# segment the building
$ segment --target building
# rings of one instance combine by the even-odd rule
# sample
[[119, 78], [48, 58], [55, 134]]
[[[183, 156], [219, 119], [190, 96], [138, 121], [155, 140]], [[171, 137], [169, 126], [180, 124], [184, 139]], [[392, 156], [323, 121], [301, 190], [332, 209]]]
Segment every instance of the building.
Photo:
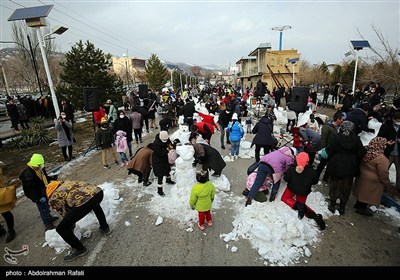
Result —
[[288, 61], [291, 59], [300, 59], [300, 54], [295, 49], [287, 50], [271, 50], [271, 43], [261, 43], [257, 48], [249, 53], [248, 56], [243, 57], [235, 63], [238, 67], [238, 76], [242, 85], [245, 87], [254, 88], [259, 80], [266, 83], [268, 90], [273, 91], [274, 88], [277, 88], [282, 86], [286, 88], [292, 87], [294, 78], [297, 84], [300, 67], [300, 61], [294, 62], [293, 64]]
[[124, 57], [112, 57], [113, 72], [121, 78], [128, 87], [132, 85], [132, 86], [141, 81], [137, 79], [141, 76], [139, 72], [144, 72], [146, 60], [142, 59], [123, 56]]

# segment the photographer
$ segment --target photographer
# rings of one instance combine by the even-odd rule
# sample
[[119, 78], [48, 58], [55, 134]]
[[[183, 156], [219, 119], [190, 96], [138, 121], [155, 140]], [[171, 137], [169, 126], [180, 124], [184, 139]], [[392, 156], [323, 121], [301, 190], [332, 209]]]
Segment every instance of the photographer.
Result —
[[62, 153], [65, 161], [70, 161], [75, 158], [72, 154], [73, 135], [72, 126], [73, 126], [72, 121], [68, 120], [65, 112], [63, 110], [61, 113], [60, 111], [60, 116], [58, 119], [54, 119], [55, 127], [55, 128], [57, 132], [57, 138], [59, 147], [61, 147]]

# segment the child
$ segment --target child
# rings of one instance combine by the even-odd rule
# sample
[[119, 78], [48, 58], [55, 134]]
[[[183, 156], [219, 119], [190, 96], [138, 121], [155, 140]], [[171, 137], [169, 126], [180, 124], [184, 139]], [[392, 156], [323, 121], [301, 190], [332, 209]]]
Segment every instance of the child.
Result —
[[118, 130], [116, 133], [116, 137], [115, 144], [116, 149], [120, 156], [122, 162], [121, 167], [125, 166], [128, 161], [126, 154], [126, 151], [128, 147], [126, 135], [126, 132], [122, 130]]
[[211, 208], [215, 193], [215, 188], [213, 184], [209, 180], [209, 174], [207, 170], [205, 171], [196, 171], [196, 177], [197, 183], [192, 187], [189, 204], [192, 210], [196, 209], [198, 212], [198, 220], [199, 218], [198, 225], [199, 229], [203, 231], [205, 228], [204, 223], [206, 219], [208, 226], [212, 226]]
[[296, 118], [296, 113], [292, 110], [289, 109], [289, 106], [286, 106], [287, 114], [287, 124], [286, 131], [289, 132], [295, 126]]
[[298, 216], [300, 220], [306, 215], [307, 217], [315, 220], [320, 230], [324, 230], [326, 226], [321, 214], [317, 214], [310, 208], [305, 204], [307, 197], [311, 192], [311, 185], [317, 183], [317, 179], [315, 171], [312, 166], [308, 165], [309, 157], [307, 153], [301, 151], [296, 157], [296, 166], [291, 166], [284, 175], [284, 180], [287, 181], [287, 187], [282, 195], [281, 200], [294, 210], [298, 210]]
[[[266, 196], [269, 192], [269, 188], [273, 186], [273, 180], [270, 174], [267, 174], [267, 175], [264, 181], [258, 190], [258, 191], [254, 199], [259, 202], [264, 202], [268, 201]], [[253, 185], [257, 175], [257, 172], [258, 168], [257, 167], [254, 171], [249, 174], [248, 175], [246, 182], [246, 187], [244, 191], [241, 193], [245, 196], [249, 195], [250, 190]]]
[[106, 118], [102, 118], [100, 125], [101, 125], [99, 130], [97, 131], [96, 136], [96, 143], [97, 147], [101, 148], [102, 152], [102, 160], [103, 166], [106, 170], [110, 168], [108, 164], [107, 165], [107, 160], [106, 156], [108, 151], [112, 156], [116, 165], [120, 165], [119, 164], [114, 148], [112, 147], [113, 141], [110, 128], [108, 122]]
[[242, 137], [244, 136], [244, 132], [243, 128], [238, 119], [238, 116], [235, 112], [232, 117], [232, 121], [233, 122], [228, 125], [229, 134], [230, 134], [229, 138], [231, 143], [231, 158], [233, 159], [237, 159], [239, 155], [240, 142]]
[[252, 121], [251, 112], [248, 112], [246, 119], [246, 121], [247, 133], [251, 134], [252, 132], [252, 126], [253, 122]]

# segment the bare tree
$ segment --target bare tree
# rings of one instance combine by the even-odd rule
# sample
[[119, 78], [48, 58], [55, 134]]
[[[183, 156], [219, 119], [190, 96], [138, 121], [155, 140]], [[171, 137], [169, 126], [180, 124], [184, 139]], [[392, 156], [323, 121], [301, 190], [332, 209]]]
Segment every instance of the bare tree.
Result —
[[194, 76], [196, 77], [200, 76], [201, 72], [201, 67], [197, 66], [193, 66], [192, 68], [191, 66], [191, 71]]
[[[379, 28], [372, 24], [371, 26], [375, 34], [378, 39], [378, 46], [371, 45], [370, 49], [374, 54], [362, 60], [366, 63], [366, 69], [364, 74], [366, 79], [370, 81], [375, 81], [380, 83], [387, 91], [392, 92], [396, 97], [399, 92], [400, 84], [400, 67], [399, 60], [400, 50], [398, 46], [393, 49], [389, 44], [388, 39], [384, 36]], [[366, 40], [359, 30], [358, 31], [360, 37]]]

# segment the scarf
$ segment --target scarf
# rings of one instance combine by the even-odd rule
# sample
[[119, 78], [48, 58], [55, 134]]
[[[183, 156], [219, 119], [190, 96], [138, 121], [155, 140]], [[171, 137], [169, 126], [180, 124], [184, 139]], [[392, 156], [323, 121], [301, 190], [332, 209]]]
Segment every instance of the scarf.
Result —
[[42, 169], [38, 169], [35, 167], [31, 165], [29, 164], [31, 163], [27, 163], [27, 164], [36, 174], [39, 178], [39, 179], [43, 181], [44, 185], [46, 186], [48, 185], [48, 181], [47, 178]]
[[61, 122], [62, 126], [63, 129], [65, 133], [68, 140], [71, 141], [71, 135], [69, 127], [64, 123], [66, 122]]
[[387, 141], [385, 138], [381, 137], [377, 137], [373, 139], [372, 139], [368, 145], [367, 148], [367, 152], [363, 159], [364, 162], [366, 163], [370, 162], [381, 154], [385, 153], [384, 152], [385, 146], [387, 142]]

